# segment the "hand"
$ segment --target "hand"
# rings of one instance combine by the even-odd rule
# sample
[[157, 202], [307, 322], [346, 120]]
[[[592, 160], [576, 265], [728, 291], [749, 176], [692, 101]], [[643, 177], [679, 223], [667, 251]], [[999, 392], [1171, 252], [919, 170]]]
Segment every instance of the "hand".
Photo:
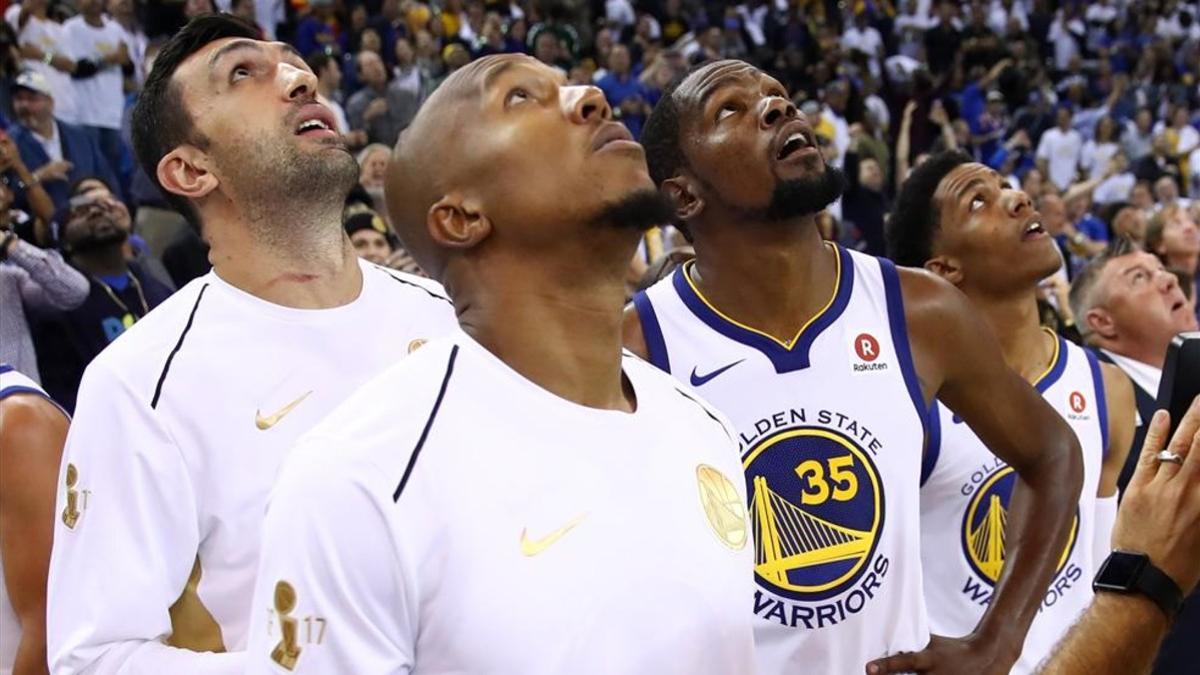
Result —
[[100, 67], [95, 61], [85, 58], [77, 61], [71, 75], [73, 79], [86, 79], [92, 77], [100, 71]]
[[857, 139], [861, 137], [866, 133], [861, 123], [856, 123], [851, 124], [848, 128], [848, 132], [853, 140]]
[[1020, 148], [1029, 149], [1031, 146], [1031, 141], [1027, 133], [1024, 129], [1020, 129], [1011, 137], [1007, 143], [1007, 147], [1011, 150]]
[[67, 181], [69, 172], [73, 169], [73, 164], [64, 160], [58, 160], [46, 164], [34, 171], [33, 176], [41, 182], [56, 180]]
[[366, 121], [370, 121], [388, 112], [388, 105], [385, 98], [377, 98], [369, 104], [364, 113], [364, 118]]
[[1019, 645], [1016, 651], [1006, 654], [997, 646], [995, 640], [972, 636], [960, 638], [948, 638], [934, 635], [924, 650], [914, 653], [902, 653], [876, 660], [866, 664], [867, 675], [884, 675], [894, 673], [917, 673], [989, 675], [1007, 675], [1019, 655]]
[[123, 42], [118, 42], [117, 48], [111, 53], [104, 57], [105, 62], [112, 65], [121, 65], [129, 62], [130, 58], [127, 45]]
[[911, 123], [911, 120], [918, 106], [917, 102], [914, 100], [909, 100], [903, 109], [902, 120], [905, 123]]
[[946, 126], [949, 122], [948, 114], [940, 101], [935, 101], [932, 105], [929, 117], [930, 121], [939, 126]]
[[[1125, 492], [1113, 531], [1112, 543], [1115, 548], [1148, 554], [1152, 562], [1174, 580], [1186, 595], [1200, 582], [1200, 397], [1192, 402], [1168, 446], [1166, 437], [1169, 430], [1169, 415], [1163, 410], [1156, 412], [1150, 424], [1136, 469]], [[1156, 455], [1164, 446], [1185, 459], [1182, 466], [1167, 462], [1159, 462]]]

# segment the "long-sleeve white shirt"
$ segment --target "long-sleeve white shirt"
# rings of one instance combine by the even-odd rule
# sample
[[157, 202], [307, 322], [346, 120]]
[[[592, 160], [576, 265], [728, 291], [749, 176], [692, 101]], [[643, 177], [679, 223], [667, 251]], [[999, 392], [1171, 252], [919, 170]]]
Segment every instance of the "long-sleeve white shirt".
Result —
[[40, 383], [35, 350], [32, 340], [25, 310], [51, 309], [70, 310], [82, 305], [90, 292], [87, 278], [64, 261], [58, 253], [38, 248], [24, 242], [17, 242], [5, 262], [0, 264], [0, 362], [11, 364], [17, 371]]

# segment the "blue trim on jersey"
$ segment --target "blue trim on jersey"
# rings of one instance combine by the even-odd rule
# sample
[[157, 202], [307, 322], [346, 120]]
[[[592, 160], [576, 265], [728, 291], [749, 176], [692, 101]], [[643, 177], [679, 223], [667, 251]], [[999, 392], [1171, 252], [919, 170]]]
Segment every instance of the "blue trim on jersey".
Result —
[[687, 265], [681, 265], [673, 274], [672, 283], [681, 300], [695, 316], [711, 328], [726, 337], [759, 351], [771, 361], [778, 374], [805, 369], [810, 366], [809, 352], [814, 341], [841, 316], [848, 304], [852, 294], [854, 282], [854, 262], [849, 253], [841, 246], [834, 246], [838, 256], [840, 272], [836, 285], [836, 294], [827, 307], [804, 327], [790, 346], [761, 332], [737, 324], [719, 314], [693, 289], [686, 276]]
[[1039, 394], [1044, 394], [1046, 390], [1060, 379], [1065, 370], [1068, 357], [1068, 345], [1063, 337], [1055, 335], [1058, 341], [1057, 350], [1057, 358], [1050, 368], [1034, 385]]
[[1096, 402], [1102, 442], [1102, 457], [1107, 458], [1109, 447], [1109, 433], [1106, 394], [1103, 377], [1096, 354], [1090, 349], [1084, 348], [1084, 352], [1088, 360], [1094, 383]]
[[878, 258], [885, 291], [888, 316], [893, 341], [903, 377], [915, 409], [922, 425], [925, 437], [929, 437], [929, 419], [931, 407], [925, 405], [922, 392], [912, 356], [904, 309], [902, 293], [898, 272], [891, 261], [883, 258]]
[[641, 291], [634, 296], [633, 301], [641, 325], [650, 363], [666, 373], [671, 373], [668, 353], [663, 335], [653, 305], [645, 291]]
[[933, 473], [940, 453], [941, 434], [940, 421], [940, 407], [936, 399], [931, 404], [927, 431], [925, 451], [922, 460], [920, 479], [920, 486], [924, 485]]
[[[70, 414], [60, 405], [44, 391], [40, 389], [23, 385], [13, 385], [0, 390], [0, 401], [10, 396], [20, 394], [31, 394], [39, 397], [54, 405], [65, 416], [70, 420]], [[14, 370], [10, 367], [6, 370], [0, 370], [0, 374]]]
[[5, 363], [0, 363], [0, 375], [8, 372], [12, 372], [16, 369], [12, 365]]

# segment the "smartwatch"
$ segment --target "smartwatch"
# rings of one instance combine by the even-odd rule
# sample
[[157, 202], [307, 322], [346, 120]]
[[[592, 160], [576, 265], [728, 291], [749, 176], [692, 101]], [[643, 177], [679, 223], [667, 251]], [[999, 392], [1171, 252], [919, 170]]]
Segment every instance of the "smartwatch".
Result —
[[1114, 550], [1102, 565], [1093, 582], [1093, 591], [1098, 592], [1105, 591], [1126, 594], [1140, 594], [1150, 599], [1171, 619], [1175, 616], [1181, 606], [1183, 598], [1180, 588], [1167, 574], [1151, 563], [1147, 554], [1118, 550]]

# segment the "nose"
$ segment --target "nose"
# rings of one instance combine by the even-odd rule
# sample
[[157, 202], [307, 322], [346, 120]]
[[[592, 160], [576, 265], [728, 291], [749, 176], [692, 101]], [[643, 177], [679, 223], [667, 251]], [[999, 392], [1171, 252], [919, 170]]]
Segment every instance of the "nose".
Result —
[[1158, 282], [1161, 290], [1164, 294], [1171, 294], [1179, 288], [1179, 284], [1178, 279], [1175, 274], [1165, 269], [1159, 269], [1157, 273]]
[[1014, 217], [1022, 216], [1032, 209], [1032, 202], [1029, 196], [1022, 190], [1007, 190], [1007, 197], [1006, 204], [1009, 214]]
[[760, 115], [760, 128], [769, 129], [784, 121], [788, 121], [796, 117], [798, 113], [797, 109], [788, 99], [778, 96], [768, 96], [762, 100]]
[[560, 89], [560, 98], [566, 115], [574, 124], [592, 124], [610, 120], [612, 116], [612, 110], [603, 93], [598, 87], [588, 85], [586, 86], [565, 86]]
[[288, 102], [303, 102], [315, 99], [317, 80], [316, 76], [309, 70], [296, 67], [288, 63], [280, 63], [278, 67], [278, 78], [281, 83], [285, 98]]

